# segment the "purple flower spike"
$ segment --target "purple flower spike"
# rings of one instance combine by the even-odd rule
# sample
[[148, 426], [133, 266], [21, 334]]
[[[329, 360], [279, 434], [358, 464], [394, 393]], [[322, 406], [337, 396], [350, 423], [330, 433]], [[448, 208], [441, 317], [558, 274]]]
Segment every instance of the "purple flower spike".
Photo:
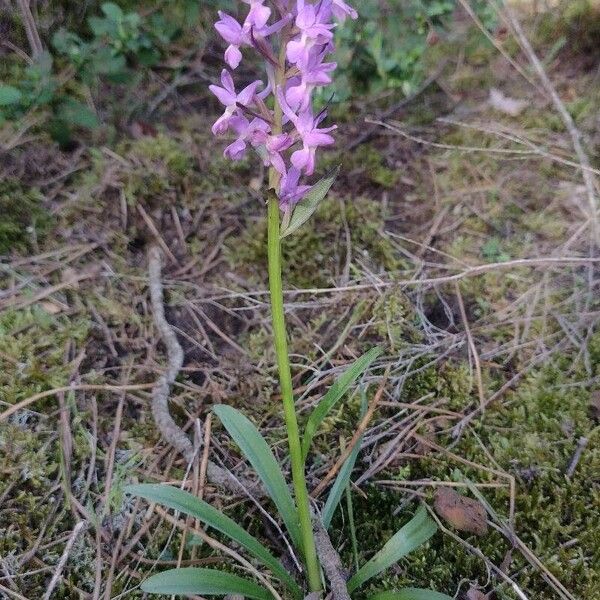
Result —
[[[317, 149], [334, 144], [332, 133], [338, 126], [320, 127], [327, 114], [322, 113], [315, 116], [312, 105], [314, 90], [331, 84], [336, 64], [326, 59], [334, 50], [334, 19], [358, 18], [357, 12], [344, 0], [241, 0], [249, 8], [245, 20], [241, 23], [227, 13], [219, 12], [219, 19], [215, 26], [220, 35], [229, 45], [225, 53], [225, 61], [234, 71], [243, 59], [241, 48], [250, 48], [265, 61], [268, 84], [260, 91], [261, 81], [254, 81], [237, 94], [232, 76], [226, 69], [222, 73], [220, 86], [210, 86], [211, 91], [225, 107], [225, 111], [212, 127], [214, 135], [223, 135], [229, 131], [235, 134], [235, 139], [225, 148], [225, 156], [233, 160], [241, 160], [250, 146], [256, 150], [265, 165], [275, 170], [281, 177], [276, 189], [282, 209], [288, 210], [305, 197], [311, 187], [301, 181], [302, 175], [309, 176], [315, 172]], [[283, 113], [283, 123], [278, 122], [270, 97]], [[278, 79], [277, 74], [284, 74], [283, 81]]]

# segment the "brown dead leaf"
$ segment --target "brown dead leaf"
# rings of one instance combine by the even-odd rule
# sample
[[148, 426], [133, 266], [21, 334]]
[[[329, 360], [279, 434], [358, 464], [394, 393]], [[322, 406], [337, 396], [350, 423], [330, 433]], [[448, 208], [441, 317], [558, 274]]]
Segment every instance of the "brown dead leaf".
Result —
[[460, 531], [471, 533], [481, 536], [487, 533], [488, 529], [487, 516], [486, 510], [482, 504], [476, 500], [469, 498], [458, 493], [450, 487], [439, 487], [436, 492], [434, 502], [434, 506], [436, 513], [452, 527]]

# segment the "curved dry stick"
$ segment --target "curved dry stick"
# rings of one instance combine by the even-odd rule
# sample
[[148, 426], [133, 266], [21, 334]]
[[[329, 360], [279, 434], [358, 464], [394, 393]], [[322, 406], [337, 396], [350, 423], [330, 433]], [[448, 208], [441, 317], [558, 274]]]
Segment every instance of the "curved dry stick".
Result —
[[192, 442], [172, 418], [169, 410], [168, 401], [171, 387], [180, 371], [183, 364], [184, 354], [174, 331], [165, 318], [163, 290], [161, 275], [162, 268], [161, 251], [157, 246], [151, 246], [148, 252], [148, 262], [149, 288], [154, 321], [167, 351], [168, 367], [164, 374], [158, 379], [152, 392], [152, 411], [155, 422], [164, 439], [183, 455], [186, 461], [190, 463], [194, 460], [195, 454]]
[[[151, 303], [155, 324], [167, 349], [168, 366], [166, 371], [158, 380], [154, 386], [152, 393], [152, 412], [156, 425], [165, 441], [174, 447], [185, 459], [189, 463], [196, 459], [196, 452], [191, 441], [173, 419], [170, 413], [168, 404], [170, 389], [183, 365], [184, 353], [173, 329], [166, 319], [164, 311], [164, 298], [161, 274], [162, 270], [162, 257], [160, 248], [156, 246], [151, 246], [148, 252], [148, 272]], [[206, 467], [207, 479], [214, 485], [219, 486], [235, 494], [246, 493], [248, 489], [253, 489], [258, 493], [262, 493], [262, 488], [252, 482], [241, 482], [234, 477], [224, 468], [209, 460]]]

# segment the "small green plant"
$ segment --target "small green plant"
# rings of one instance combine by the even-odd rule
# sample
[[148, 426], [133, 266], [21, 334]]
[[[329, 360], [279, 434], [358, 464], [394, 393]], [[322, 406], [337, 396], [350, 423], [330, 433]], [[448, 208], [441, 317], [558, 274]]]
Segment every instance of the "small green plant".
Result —
[[62, 28], [55, 32], [52, 38], [51, 50], [43, 53], [30, 65], [20, 71], [14, 81], [0, 82], [0, 125], [4, 122], [18, 122], [31, 112], [45, 113], [44, 123], [54, 139], [63, 144], [70, 143], [74, 127], [92, 131], [100, 125], [100, 119], [90, 103], [82, 100], [90, 95], [102, 81], [131, 86], [136, 84], [147, 70], [158, 62], [168, 46], [181, 31], [180, 21], [184, 18], [192, 20], [197, 13], [186, 0], [176, 3], [179, 11], [172, 15], [167, 6], [146, 18], [136, 12], [127, 12], [115, 3], [108, 2], [101, 5], [102, 16], [91, 16], [86, 20], [91, 36], [87, 39], [72, 31]]
[[[428, 47], [428, 37], [434, 39], [447, 30], [457, 4], [457, 0], [362, 0], [358, 9], [361, 19], [337, 29], [336, 40], [337, 49], [335, 58], [339, 66], [333, 85], [321, 92], [319, 100], [324, 104], [332, 99], [341, 102], [347, 101], [354, 95], [377, 95], [384, 91], [397, 89], [407, 96], [420, 85], [424, 76], [423, 59]], [[471, 4], [487, 28], [491, 29], [495, 26], [496, 14], [487, 1], [477, 0]]]
[[62, 88], [58, 78], [55, 74], [53, 68], [53, 57], [46, 51], [38, 57], [36, 61], [27, 67], [24, 71], [18, 85], [0, 84], [0, 125], [5, 121], [17, 121], [25, 116], [28, 112], [36, 110], [49, 111], [49, 122], [52, 129], [58, 131], [61, 127], [66, 130], [76, 126], [92, 129], [98, 126], [99, 122], [94, 112], [84, 103]]
[[52, 42], [54, 49], [74, 66], [82, 80], [89, 85], [104, 77], [115, 83], [124, 83], [132, 73], [130, 67], [132, 63], [145, 67], [155, 66], [161, 56], [160, 47], [172, 41], [178, 32], [178, 28], [176, 24], [166, 19], [162, 13], [157, 13], [147, 20], [136, 12], [125, 12], [116, 4], [109, 2], [101, 5], [103, 16], [92, 16], [87, 19], [93, 37], [89, 40], [85, 40], [75, 33], [61, 28], [54, 34]]

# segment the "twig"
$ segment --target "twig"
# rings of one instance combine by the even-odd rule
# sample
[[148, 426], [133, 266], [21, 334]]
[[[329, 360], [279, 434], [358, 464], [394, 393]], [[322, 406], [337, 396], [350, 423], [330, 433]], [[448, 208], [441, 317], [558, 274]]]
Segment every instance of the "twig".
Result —
[[116, 392], [145, 390], [154, 386], [154, 384], [111, 385], [107, 384], [78, 384], [56, 388], [35, 394], [19, 402], [0, 414], [0, 422], [4, 421], [17, 412], [29, 406], [39, 400], [62, 393], [74, 391], [109, 391]]
[[[168, 404], [170, 389], [182, 367], [184, 355], [175, 333], [165, 317], [164, 308], [163, 286], [161, 276], [161, 251], [157, 246], [153, 246], [149, 249], [148, 259], [149, 285], [152, 309], [156, 326], [167, 349], [168, 367], [166, 371], [154, 385], [152, 396], [152, 410], [155, 422], [164, 439], [183, 455], [186, 461], [190, 463], [195, 460], [196, 454], [192, 442], [178, 425], [174, 421], [170, 413]], [[226, 489], [233, 493], [245, 492], [245, 488], [225, 469], [209, 460], [206, 466], [207, 477], [210, 482]]]
[[501, 44], [487, 29], [481, 20], [477, 15], [467, 0], [458, 0], [461, 5], [487, 39], [513, 67], [521, 76], [533, 86], [539, 89], [536, 83], [529, 75], [510, 55]]
[[560, 115], [572, 139], [573, 146], [582, 167], [582, 174], [588, 198], [590, 213], [595, 241], [598, 242], [599, 229], [598, 216], [598, 201], [596, 193], [596, 182], [590, 170], [591, 164], [581, 142], [582, 136], [573, 119], [563, 103], [523, 30], [520, 23], [511, 7], [504, 1], [504, 8], [518, 41], [550, 97], [557, 111]]
[[511, 587], [518, 597], [522, 600], [529, 600], [528, 596], [523, 591], [514, 580], [513, 580], [488, 558], [483, 553], [480, 549], [467, 542], [453, 532], [448, 529], [442, 524], [437, 515], [428, 505], [425, 505], [430, 515], [435, 521], [442, 532], [449, 536], [464, 547], [471, 553], [481, 559], [487, 566], [493, 572]]
[[43, 600], [49, 600], [54, 590], [60, 579], [63, 570], [67, 562], [70, 553], [79, 535], [87, 525], [87, 521], [80, 521], [73, 530], [60, 559], [55, 572], [43, 597]]
[[569, 464], [566, 474], [568, 478], [572, 478], [583, 453], [589, 442], [589, 439], [586, 437], [581, 437], [578, 442], [577, 447], [573, 456]]
[[325, 528], [319, 518], [314, 518], [313, 523], [317, 553], [322, 567], [329, 582], [333, 600], [350, 600], [350, 595], [347, 588], [345, 574], [345, 570], [339, 555], [335, 549]]
[[[378, 121], [392, 117], [397, 112], [419, 98], [441, 75], [449, 62], [447, 59], [441, 63], [436, 71], [426, 79], [423, 83], [414, 93], [393, 105], [378, 116]], [[346, 152], [352, 151], [357, 147], [371, 140], [377, 134], [378, 126], [372, 126], [361, 134], [347, 146]]]
[[29, 0], [17, 0], [17, 1], [22, 18], [27, 37], [31, 50], [33, 60], [43, 53], [43, 47], [31, 9]]
[[369, 406], [367, 411], [358, 426], [347, 448], [343, 451], [341, 455], [334, 465], [317, 486], [311, 494], [312, 498], [317, 498], [343, 465], [352, 452], [368, 425], [375, 411], [378, 406], [385, 389], [389, 373], [389, 368], [382, 380], [381, 384]]
[[[151, 218], [142, 206], [139, 203], [137, 206], [138, 211], [142, 217], [148, 227], [152, 233], [155, 237], [157, 242], [165, 253], [174, 264], [180, 266], [179, 262], [167, 244], [154, 223]], [[149, 254], [153, 252], [152, 248], [151, 246]]]
[[165, 318], [163, 290], [161, 275], [162, 266], [161, 261], [161, 250], [156, 246], [151, 246], [148, 252], [148, 268], [150, 297], [155, 324], [167, 349], [168, 366], [166, 371], [157, 381], [152, 393], [152, 411], [156, 425], [165, 440], [184, 456], [185, 460], [189, 463], [193, 461], [195, 454], [192, 442], [173, 419], [169, 411], [168, 401], [171, 387], [179, 373], [183, 364], [184, 354], [174, 331]]
[[481, 365], [478, 351], [473, 338], [466, 311], [459, 283], [455, 281], [455, 289], [461, 315], [470, 350], [473, 356], [475, 367], [477, 382], [480, 407], [482, 414], [485, 410], [485, 394], [483, 385]]

